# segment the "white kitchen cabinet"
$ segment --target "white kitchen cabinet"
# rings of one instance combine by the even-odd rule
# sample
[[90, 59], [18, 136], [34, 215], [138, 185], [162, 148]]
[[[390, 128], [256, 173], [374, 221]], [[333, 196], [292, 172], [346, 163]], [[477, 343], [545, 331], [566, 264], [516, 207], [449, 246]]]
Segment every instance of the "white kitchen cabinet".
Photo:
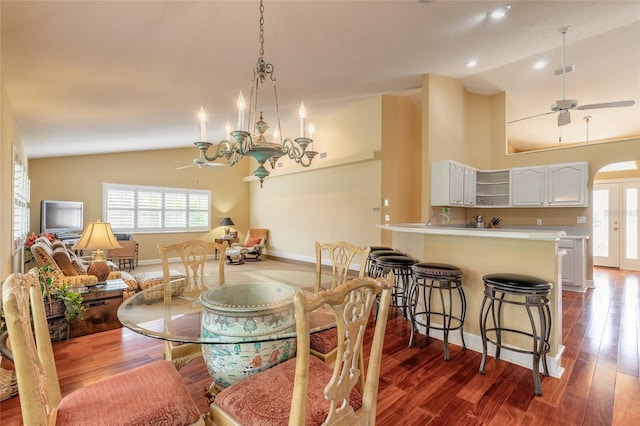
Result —
[[449, 160], [432, 162], [431, 169], [431, 206], [516, 207], [588, 207], [588, 162], [580, 162], [496, 170], [480, 170]]
[[464, 169], [464, 180], [463, 203], [466, 206], [474, 206], [476, 203], [476, 178], [477, 170], [471, 167], [465, 166]]
[[545, 166], [540, 166], [536, 167], [532, 167], [514, 168], [510, 170], [511, 205], [515, 206], [543, 206], [545, 203]]
[[588, 166], [587, 162], [570, 163], [553, 165], [546, 166], [546, 177], [547, 181], [546, 200], [547, 205], [553, 207], [588, 207], [588, 178], [587, 174], [588, 170]]
[[586, 207], [588, 202], [587, 183], [587, 163], [583, 162], [571, 163], [532, 167], [514, 168], [510, 171], [511, 205], [517, 207]]
[[[475, 169], [453, 161], [445, 160], [431, 163], [431, 205], [436, 206], [452, 206], [473, 205], [475, 202]], [[473, 189], [473, 193], [469, 192]]]
[[558, 246], [560, 250], [565, 250], [566, 254], [562, 258], [562, 281], [563, 289], [572, 291], [585, 292], [587, 288], [586, 275], [586, 251], [585, 253], [586, 241], [584, 238], [564, 238], [559, 240]]

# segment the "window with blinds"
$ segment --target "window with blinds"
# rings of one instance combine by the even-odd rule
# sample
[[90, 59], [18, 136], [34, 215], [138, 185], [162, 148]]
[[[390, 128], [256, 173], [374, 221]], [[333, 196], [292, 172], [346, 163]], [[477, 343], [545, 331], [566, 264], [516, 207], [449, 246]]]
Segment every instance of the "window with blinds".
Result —
[[207, 190], [129, 185], [103, 183], [103, 214], [104, 220], [110, 223], [114, 232], [123, 233], [198, 232], [205, 232], [210, 230], [210, 219], [211, 191]]

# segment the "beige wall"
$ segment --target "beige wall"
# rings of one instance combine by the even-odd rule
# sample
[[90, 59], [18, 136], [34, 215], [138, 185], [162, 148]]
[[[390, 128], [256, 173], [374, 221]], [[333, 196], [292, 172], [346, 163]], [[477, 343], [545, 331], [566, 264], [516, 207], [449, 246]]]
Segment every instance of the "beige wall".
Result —
[[[389, 223], [398, 223], [417, 222], [421, 221], [422, 200], [420, 195], [422, 183], [421, 176], [422, 162], [421, 153], [422, 149], [421, 136], [420, 108], [407, 97], [386, 95], [382, 97], [382, 112], [381, 117], [382, 139], [382, 151], [380, 156], [382, 164], [381, 188], [382, 200], [388, 200], [388, 207], [382, 202], [379, 218], [380, 223], [385, 223], [385, 215], [389, 215]], [[390, 231], [382, 230], [380, 245], [392, 245], [392, 236]]]
[[0, 106], [0, 189], [1, 198], [0, 219], [0, 268], [1, 280], [12, 272], [21, 270], [22, 264], [22, 250], [14, 250], [13, 237], [13, 181], [14, 151], [21, 159], [23, 164], [27, 165], [19, 132], [16, 125], [11, 105], [4, 87], [0, 82], [1, 97]]
[[242, 233], [241, 239], [249, 225], [248, 203], [248, 188], [241, 178], [248, 174], [247, 159], [243, 159], [238, 166], [215, 169], [191, 169], [175, 170], [182, 163], [175, 163], [174, 160], [191, 161], [198, 153], [196, 147], [179, 149], [131, 152], [125, 153], [39, 159], [29, 161], [31, 184], [31, 229], [38, 233], [40, 229], [40, 201], [44, 199], [84, 201], [84, 223], [102, 218], [102, 183], [116, 183], [201, 189], [210, 189], [212, 193], [212, 211], [211, 215], [212, 231], [208, 233], [134, 234], [134, 239], [140, 243], [140, 260], [158, 259], [156, 243], [168, 244], [191, 238], [216, 238], [224, 233], [218, 226], [223, 217], [231, 217], [237, 226], [233, 227]]
[[[380, 230], [374, 226], [380, 222], [381, 182], [381, 163], [372, 155], [381, 150], [382, 142], [381, 116], [382, 112], [382, 101], [380, 97], [374, 97], [335, 109], [328, 115], [313, 118], [316, 125], [316, 149], [327, 154], [326, 159], [316, 158], [309, 169], [302, 169], [290, 160], [282, 160], [288, 164], [264, 181], [263, 189], [256, 180], [250, 183], [250, 222], [253, 227], [268, 228], [270, 232], [268, 251], [271, 255], [300, 260], [311, 261], [315, 258], [314, 241], [323, 242], [345, 240], [357, 245], [376, 245], [380, 243]], [[348, 160], [366, 154], [372, 154], [365, 160]]]

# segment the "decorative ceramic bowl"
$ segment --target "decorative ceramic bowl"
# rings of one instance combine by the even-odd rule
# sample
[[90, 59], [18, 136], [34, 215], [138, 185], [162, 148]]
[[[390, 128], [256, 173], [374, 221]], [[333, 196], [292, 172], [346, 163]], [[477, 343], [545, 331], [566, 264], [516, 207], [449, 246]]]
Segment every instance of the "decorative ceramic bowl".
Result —
[[[249, 282], [240, 284], [225, 286], [204, 292], [200, 297], [203, 308], [201, 324], [202, 337], [219, 341], [219, 344], [203, 344], [202, 349], [206, 366], [214, 381], [214, 388], [219, 390], [254, 374], [267, 369], [294, 356], [296, 348], [296, 338], [280, 340], [261, 340], [271, 335], [295, 331], [295, 318], [293, 302], [294, 289], [286, 284], [274, 282]], [[244, 339], [250, 343], [237, 343]]]

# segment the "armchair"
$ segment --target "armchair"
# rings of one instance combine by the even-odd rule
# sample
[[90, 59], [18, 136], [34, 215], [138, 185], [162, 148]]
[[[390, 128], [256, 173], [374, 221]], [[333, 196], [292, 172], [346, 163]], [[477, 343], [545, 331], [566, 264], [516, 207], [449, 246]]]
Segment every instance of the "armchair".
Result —
[[268, 234], [268, 229], [253, 228], [248, 230], [245, 242], [242, 244], [234, 243], [226, 252], [227, 261], [231, 264], [241, 264], [245, 262], [245, 260], [258, 261], [262, 260], [260, 257], [266, 245]]

